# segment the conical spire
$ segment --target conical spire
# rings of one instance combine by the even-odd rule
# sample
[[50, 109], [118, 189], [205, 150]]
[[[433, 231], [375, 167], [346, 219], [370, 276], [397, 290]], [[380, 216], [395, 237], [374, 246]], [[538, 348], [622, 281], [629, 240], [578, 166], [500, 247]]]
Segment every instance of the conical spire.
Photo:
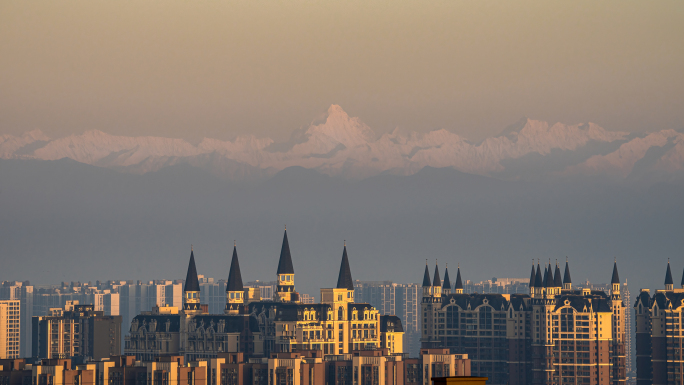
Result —
[[451, 285], [448, 272], [448, 267], [445, 267], [445, 273], [442, 287], [444, 291], [445, 290], [447, 289], [450, 290], [451, 290]]
[[530, 289], [531, 288], [535, 287], [535, 273], [534, 264], [532, 264], [531, 273], [529, 284]]
[[346, 245], [345, 243], [341, 264], [338, 277], [337, 288], [343, 288], [349, 290], [354, 290], [353, 282], [351, 274], [349, 262], [347, 254]]
[[547, 267], [548, 277], [547, 281], [546, 282], [546, 287], [549, 288], [554, 287], [554, 281], [553, 272], [549, 259], [549, 263]]
[[665, 285], [673, 285], [673, 281], [671, 272], [669, 260], [668, 261], [667, 270], [666, 272]]
[[561, 274], [560, 269], [556, 260], [556, 266], [554, 276], [554, 287], [558, 287], [562, 288], [563, 286], [563, 284], [561, 278]]
[[294, 274], [294, 271], [290, 251], [288, 239], [287, 235], [287, 231], [285, 230], [284, 236], [282, 244], [280, 256], [277, 273], [278, 275], [283, 274]]
[[433, 281], [433, 286], [437, 287], [441, 287], [442, 285], [438, 267], [438, 265], [435, 266], [435, 271]]
[[[549, 272], [548, 268], [545, 268], [544, 274], [543, 277], [542, 287], [549, 287]], [[551, 278], [552, 280], [552, 277]]]
[[681, 285], [684, 289], [684, 271], [683, 271], [681, 283]]
[[226, 291], [238, 291], [242, 292], [244, 290], [238, 258], [235, 244], [234, 246], [229, 274], [226, 287]]
[[572, 283], [571, 276], [569, 268], [568, 261], [566, 260], [565, 270], [564, 274], [563, 283], [566, 284], [570, 284]]
[[427, 263], [427, 259], [424, 273], [423, 285], [421, 286], [426, 287], [427, 287], [431, 286], [431, 282], [428, 268]]
[[199, 283], [197, 273], [194, 256], [194, 252], [191, 247], [191, 254], [188, 268], [185, 282], [185, 286], [184, 290], [185, 292], [194, 291], [200, 291]]
[[620, 282], [616, 260], [614, 263], [614, 267], [612, 275], [611, 284], [619, 284]]
[[544, 287], [542, 278], [541, 271], [539, 263], [538, 262], [537, 269], [535, 276], [535, 287]]
[[463, 287], [460, 270], [460, 265], [457, 269], [457, 276], [455, 285], [454, 289], [458, 290], [459, 289], [463, 290]]

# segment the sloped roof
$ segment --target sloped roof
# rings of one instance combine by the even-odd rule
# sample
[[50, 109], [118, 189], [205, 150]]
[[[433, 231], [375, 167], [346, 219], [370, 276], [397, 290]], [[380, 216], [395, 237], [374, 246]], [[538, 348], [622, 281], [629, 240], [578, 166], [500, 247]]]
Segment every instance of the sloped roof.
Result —
[[448, 272], [448, 268], [449, 267], [445, 268], [445, 273], [442, 288], [451, 290], [451, 285]]
[[564, 276], [563, 283], [566, 284], [570, 284], [572, 283], [571, 276], [568, 263], [566, 260], [566, 262]]
[[673, 285], [673, 281], [671, 272], [669, 260], [668, 262], [665, 280], [665, 285]]
[[616, 262], [614, 262], [614, 267], [611, 280], [611, 284], [619, 284], [620, 282], [617, 266]]
[[217, 326], [222, 320], [224, 323], [224, 333], [241, 333], [248, 330], [255, 333], [260, 331], [257, 320], [254, 316], [250, 315], [199, 315], [192, 317], [198, 327], [202, 325], [205, 329], [210, 327], [213, 323], [215, 331], [217, 331]]
[[554, 274], [554, 286], [557, 287], [561, 287], [563, 286], [563, 282], [562, 282], [560, 269], [557, 263], [556, 262], [556, 266]]
[[473, 293], [471, 294], [454, 294], [442, 296], [442, 308], [443, 308], [451, 304], [453, 298], [455, 306], [456, 304], [462, 309], [468, 309], [468, 304], [472, 310], [473, 309], [484, 304], [487, 300], [487, 305], [492, 306], [494, 310], [507, 310], [509, 303], [501, 294], [483, 294]]
[[234, 246], [228, 278], [226, 286], [226, 291], [242, 291], [244, 290], [238, 258], [236, 250], [236, 246]]
[[349, 261], [348, 259], [346, 245], [344, 247], [342, 259], [339, 272], [337, 284], [337, 288], [342, 288], [350, 290], [354, 290], [354, 287], [350, 269]]
[[461, 278], [460, 267], [458, 267], [457, 270], [457, 277], [454, 289], [463, 289], [462, 279]]
[[442, 285], [442, 284], [439, 272], [438, 265], [435, 266], [435, 271], [433, 279], [433, 286], [437, 287], [441, 287]]
[[287, 231], [285, 230], [283, 239], [282, 244], [278, 267], [277, 272], [278, 275], [283, 274], [294, 274], [294, 271], [291, 256], [287, 234]]
[[428, 267], [426, 263], [424, 274], [423, 282], [422, 286], [424, 287], [428, 287], [431, 286], [431, 282]]
[[188, 268], [186, 277], [184, 290], [185, 292], [192, 291], [200, 291], [199, 283], [197, 273], [194, 256], [194, 252], [191, 248], [191, 254]]
[[537, 287], [544, 287], [543, 284], [542, 276], [541, 275], [541, 271], [539, 263], [538, 262], [537, 269], [535, 276], [535, 282], [534, 286]]
[[168, 332], [180, 332], [180, 314], [169, 314], [167, 315], [138, 315], [134, 317], [132, 323], [135, 323], [137, 320], [137, 325], [138, 329], [141, 327], [145, 326], [147, 331], [149, 331], [149, 326], [152, 321], [156, 322], [156, 329], [152, 332], [167, 332], [166, 325], [168, 320], [169, 328]]
[[400, 318], [396, 316], [392, 315], [380, 315], [380, 332], [404, 332], [403, 326]]

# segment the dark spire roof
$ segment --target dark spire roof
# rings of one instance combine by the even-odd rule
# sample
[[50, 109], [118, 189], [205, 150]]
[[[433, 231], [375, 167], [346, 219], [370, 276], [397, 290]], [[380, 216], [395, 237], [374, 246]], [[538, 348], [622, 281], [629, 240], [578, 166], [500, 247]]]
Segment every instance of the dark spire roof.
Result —
[[234, 246], [229, 274], [226, 287], [226, 291], [242, 291], [244, 290], [238, 258], [236, 250], [236, 246]]
[[448, 272], [448, 267], [445, 267], [445, 273], [442, 288], [451, 290], [451, 285]]
[[427, 264], [427, 261], [426, 263], [424, 275], [423, 283], [422, 287], [427, 287], [431, 286], [431, 282]]
[[549, 264], [547, 267], [548, 278], [546, 280], [546, 287], [549, 288], [553, 287], [554, 285], [554, 280], [552, 268], [549, 260]]
[[455, 289], [463, 289], [463, 287], [460, 270], [460, 265], [457, 269], [457, 275], [456, 282], [454, 288]]
[[556, 262], [556, 266], [554, 276], [554, 286], [557, 287], [562, 287], [563, 285], [561, 278], [560, 268], [559, 267], [557, 263]]
[[294, 271], [290, 252], [288, 239], [287, 235], [287, 231], [285, 230], [284, 236], [282, 244], [279, 262], [277, 272], [278, 275], [283, 274], [294, 274]]
[[200, 291], [199, 283], [197, 273], [194, 256], [194, 252], [191, 247], [191, 254], [188, 268], [185, 282], [185, 286], [184, 290], [185, 292], [192, 291]]
[[682, 286], [684, 286], [684, 271], [683, 271], [681, 283]]
[[670, 265], [669, 261], [668, 260], [667, 270], [666, 272], [665, 285], [673, 285], [673, 281], [671, 272]]
[[545, 268], [543, 276], [542, 286], [540, 287], [548, 287], [549, 277], [549, 272], [547, 268]]
[[435, 270], [433, 281], [433, 286], [437, 287], [441, 287], [442, 285], [442, 284], [439, 272], [438, 265], [436, 265]]
[[350, 290], [354, 290], [354, 287], [352, 278], [347, 254], [346, 245], [344, 247], [343, 254], [338, 277], [337, 288], [342, 288]]
[[543, 282], [541, 274], [541, 271], [539, 263], [538, 262], [537, 269], [535, 276], [535, 287], [543, 287]]
[[530, 288], [535, 287], [535, 271], [533, 263], [532, 266], [530, 279], [529, 286]]
[[611, 284], [619, 284], [620, 282], [616, 260], [614, 263], [614, 267], [612, 275]]
[[563, 281], [564, 284], [570, 284], [572, 283], [571, 278], [569, 267], [567, 260], [566, 261], [565, 271]]

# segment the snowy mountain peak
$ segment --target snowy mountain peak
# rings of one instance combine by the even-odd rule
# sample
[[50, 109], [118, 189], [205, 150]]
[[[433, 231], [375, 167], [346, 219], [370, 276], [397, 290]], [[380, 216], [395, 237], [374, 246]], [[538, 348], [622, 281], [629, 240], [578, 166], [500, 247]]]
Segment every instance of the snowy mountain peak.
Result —
[[[338, 105], [332, 104], [324, 117], [296, 135], [296, 140], [282, 144], [267, 138], [244, 135], [230, 141], [205, 138], [196, 146], [182, 139], [145, 136], [141, 137], [118, 136], [95, 130], [52, 140], [36, 129], [18, 137], [7, 135], [0, 136], [0, 158], [28, 158], [50, 160], [69, 158], [83, 163], [132, 172], [143, 173], [180, 163], [209, 168], [216, 173], [230, 176], [268, 175], [291, 166], [300, 166], [331, 175], [341, 175], [357, 179], [385, 172], [407, 175], [414, 173], [425, 167], [447, 167], [470, 173], [508, 177], [507, 169], [520, 170], [521, 165], [546, 170], [547, 163], [553, 165], [555, 174], [604, 174], [625, 178], [636, 168], [654, 173], [684, 175], [684, 134], [669, 130], [634, 138], [625, 132], [608, 131], [593, 123], [568, 125], [523, 118], [497, 135], [475, 144], [452, 132], [442, 129], [424, 133], [414, 132], [403, 134], [396, 130], [377, 138], [373, 130], [357, 117], [351, 117]], [[536, 159], [544, 165], [530, 166], [529, 159]], [[558, 166], [557, 162], [572, 162]], [[578, 155], [566, 156], [570, 151]], [[560, 153], [567, 154], [553, 159]]]

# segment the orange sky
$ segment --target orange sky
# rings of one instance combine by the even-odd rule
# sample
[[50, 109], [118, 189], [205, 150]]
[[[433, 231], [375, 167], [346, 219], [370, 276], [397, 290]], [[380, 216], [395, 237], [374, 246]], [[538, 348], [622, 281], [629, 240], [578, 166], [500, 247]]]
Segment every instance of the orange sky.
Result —
[[284, 141], [292, 130], [307, 125], [335, 102], [351, 115], [360, 117], [379, 133], [396, 128], [422, 131], [443, 127], [477, 141], [524, 117], [569, 123], [592, 121], [613, 130], [642, 131], [684, 126], [684, 1], [628, 2], [560, 1], [305, 1], [7, 1], [0, 2], [0, 134], [17, 134], [37, 128], [54, 137], [96, 128], [113, 134], [228, 139], [245, 132]]

